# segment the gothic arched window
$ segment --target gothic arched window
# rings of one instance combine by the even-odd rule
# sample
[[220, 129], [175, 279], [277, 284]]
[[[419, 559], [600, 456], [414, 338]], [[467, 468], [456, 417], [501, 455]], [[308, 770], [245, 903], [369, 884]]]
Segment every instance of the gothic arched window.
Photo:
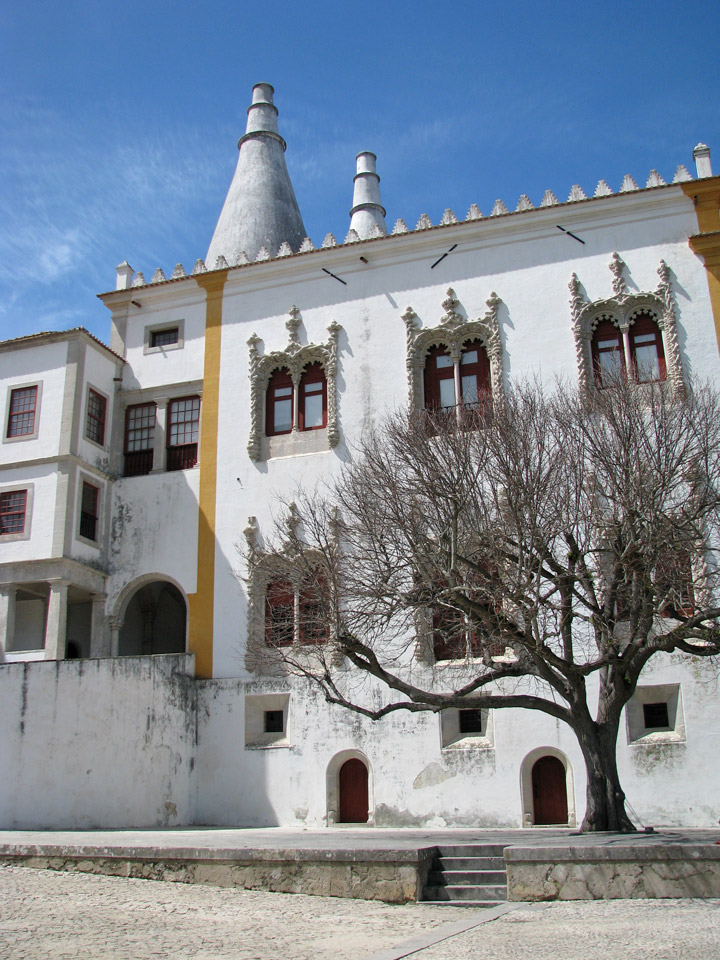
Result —
[[292, 379], [288, 370], [284, 368], [273, 371], [268, 383], [266, 399], [266, 435], [272, 436], [291, 432], [293, 427], [294, 389]]
[[327, 424], [327, 381], [325, 371], [321, 362], [315, 362], [308, 365], [303, 372], [299, 385], [298, 426], [301, 431], [324, 428]]
[[666, 376], [665, 356], [661, 332], [656, 321], [648, 313], [636, 316], [630, 328], [629, 336], [633, 375], [639, 383], [664, 380]]
[[610, 320], [603, 320], [598, 325], [594, 332], [592, 340], [592, 353], [596, 384], [600, 388], [611, 386], [626, 375], [626, 366], [623, 336], [618, 327]]

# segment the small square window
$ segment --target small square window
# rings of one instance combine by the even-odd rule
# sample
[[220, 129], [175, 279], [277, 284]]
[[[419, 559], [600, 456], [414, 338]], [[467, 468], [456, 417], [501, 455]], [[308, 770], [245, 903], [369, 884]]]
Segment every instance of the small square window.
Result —
[[473, 733], [482, 734], [483, 730], [483, 718], [482, 711], [478, 709], [465, 709], [459, 711], [459, 727], [460, 733], [464, 734]]
[[166, 329], [150, 331], [150, 347], [155, 348], [178, 344], [179, 340], [179, 327], [171, 327]]
[[107, 403], [106, 398], [90, 387], [88, 394], [85, 435], [89, 439], [101, 446], [104, 446]]
[[644, 724], [646, 729], [668, 729], [670, 725], [669, 721], [668, 702], [649, 702], [643, 704], [643, 710]]
[[266, 710], [264, 713], [264, 733], [284, 733], [284, 714], [282, 710]]

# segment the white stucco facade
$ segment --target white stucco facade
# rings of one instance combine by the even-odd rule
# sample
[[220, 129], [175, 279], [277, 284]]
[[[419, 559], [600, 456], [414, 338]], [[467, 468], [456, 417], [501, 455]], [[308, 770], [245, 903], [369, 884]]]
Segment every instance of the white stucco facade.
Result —
[[[377, 723], [330, 706], [298, 679], [265, 675], [253, 659], [245, 530], [251, 517], [259, 540], [272, 529], [280, 498], [339, 474], [364, 430], [388, 411], [418, 400], [409, 350], [412, 336], [440, 325], [449, 309], [464, 323], [481, 322], [496, 332], [493, 390], [527, 377], [576, 383], [583, 375], [569, 284], [586, 305], [613, 298], [617, 262], [629, 296], [670, 294], [664, 337], [669, 370], [686, 382], [720, 382], [718, 338], [706, 266], [687, 241], [700, 231], [688, 180], [543, 206], [458, 222], [446, 211], [442, 225], [407, 230], [402, 221], [386, 236], [373, 154], [361, 153], [349, 243], [283, 244], [250, 264], [244, 255], [150, 282], [121, 264], [116, 290], [102, 296], [112, 315], [108, 349], [81, 329], [0, 343], [0, 402], [5, 403], [0, 461], [0, 492], [25, 491], [23, 530], [0, 535], [0, 708], [3, 713], [1, 827], [148, 826], [159, 824], [328, 825], [338, 823], [338, 772], [344, 759], [359, 758], [368, 771], [369, 821], [379, 825], [531, 826], [534, 820], [530, 772], [536, 757], [557, 757], [565, 768], [569, 824], [581, 822], [586, 773], [573, 732], [546, 715], [504, 709], [485, 718], [482, 732], [460, 736], [456, 717], [398, 713]], [[653, 660], [640, 682], [672, 705], [672, 732], [646, 736], [630, 716], [617, 746], [621, 778], [630, 804], [642, 822], [699, 826], [715, 824], [720, 783], [716, 763], [720, 702], [716, 668], [671, 655]], [[329, 416], [324, 429], [268, 437], [263, 359], [277, 353], [278, 369], [303, 352], [326, 370]], [[35, 386], [32, 432], [9, 437], [12, 397]], [[266, 711], [283, 714], [280, 735], [261, 729]], [[177, 410], [191, 425], [176, 443]], [[102, 439], [90, 413], [102, 409]], [[718, 181], [703, 168], [704, 185]]]

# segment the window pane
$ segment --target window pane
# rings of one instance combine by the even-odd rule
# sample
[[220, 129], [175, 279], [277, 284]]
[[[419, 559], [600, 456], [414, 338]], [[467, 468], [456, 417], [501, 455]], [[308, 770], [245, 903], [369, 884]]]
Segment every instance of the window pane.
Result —
[[638, 345], [638, 341], [646, 339], [643, 337], [637, 337], [635, 343], [635, 360], [637, 371], [637, 378], [639, 382], [647, 382], [660, 379], [660, 367], [657, 349], [655, 342], [655, 338], [651, 336], [652, 343], [645, 345]]
[[455, 384], [454, 379], [447, 378], [439, 381], [440, 407], [443, 408], [447, 408], [454, 407], [456, 403], [455, 392]]
[[601, 351], [598, 355], [598, 364], [601, 382], [604, 386], [617, 381], [622, 377], [623, 365], [622, 353], [619, 348], [612, 350]]
[[462, 353], [461, 360], [461, 364], [478, 363], [478, 354], [477, 350], [467, 350]]
[[86, 437], [103, 446], [104, 440], [106, 409], [106, 399], [93, 390], [89, 390], [86, 426]]
[[304, 386], [304, 390], [305, 394], [318, 393], [322, 393], [323, 388], [323, 384], [320, 380], [319, 382], [307, 383]]
[[176, 344], [179, 342], [179, 328], [171, 328], [161, 331], [155, 331], [151, 333], [151, 347], [157, 347]]
[[284, 397], [288, 397], [292, 395], [292, 387], [276, 387], [274, 390], [274, 396], [277, 398]]
[[276, 433], [289, 432], [292, 427], [292, 399], [274, 400], [274, 429]]
[[452, 358], [448, 355], [438, 355], [436, 358], [436, 366], [438, 369], [452, 367], [453, 363]]
[[[304, 429], [310, 429], [323, 426], [323, 400], [322, 393], [304, 397]], [[322, 390], [322, 383], [320, 387]]]
[[462, 389], [462, 397], [464, 405], [472, 405], [478, 402], [477, 376], [473, 375], [461, 377]]
[[667, 702], [652, 702], [643, 704], [644, 724], [646, 728], [669, 728], [669, 715]]
[[16, 389], [11, 391], [10, 408], [7, 436], [11, 437], [28, 436], [34, 433], [37, 392], [37, 385], [32, 387]]
[[15, 534], [24, 532], [27, 490], [20, 490], [0, 494], [0, 534]]

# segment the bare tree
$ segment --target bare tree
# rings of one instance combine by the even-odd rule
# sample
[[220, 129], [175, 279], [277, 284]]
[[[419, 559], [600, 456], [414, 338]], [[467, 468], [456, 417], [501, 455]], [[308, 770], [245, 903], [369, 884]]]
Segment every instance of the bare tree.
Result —
[[[284, 613], [293, 618], [289, 633], [267, 606], [264, 643], [285, 666], [320, 685], [327, 700], [376, 719], [397, 710], [490, 709], [522, 708], [540, 711], [567, 723], [576, 735], [587, 766], [587, 805], [582, 830], [633, 830], [615, 762], [620, 716], [651, 656], [676, 650], [691, 657], [712, 657], [720, 651], [716, 564], [720, 478], [720, 401], [709, 388], [680, 397], [666, 385], [621, 384], [598, 392], [591, 404], [561, 384], [548, 393], [535, 384], [518, 385], [493, 411], [466, 417], [394, 414], [361, 442], [352, 463], [320, 493], [298, 496], [290, 524], [277, 532], [260, 563], [273, 565], [287, 584]], [[377, 680], [387, 693], [379, 700]]]

